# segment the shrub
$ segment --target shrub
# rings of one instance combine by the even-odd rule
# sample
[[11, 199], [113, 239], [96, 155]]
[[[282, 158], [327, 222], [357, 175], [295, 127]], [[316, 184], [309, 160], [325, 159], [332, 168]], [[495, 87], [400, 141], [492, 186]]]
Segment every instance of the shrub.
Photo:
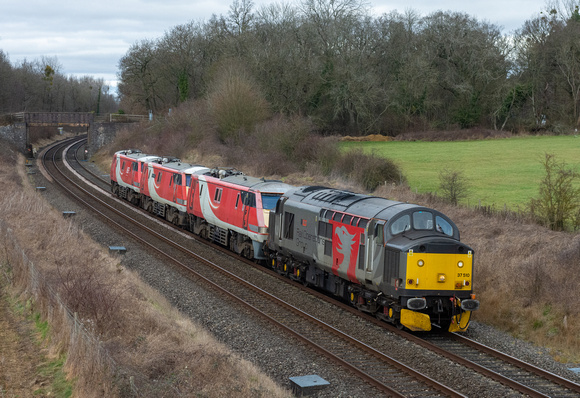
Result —
[[452, 170], [445, 168], [439, 172], [439, 180], [440, 182], [439, 187], [441, 191], [441, 197], [453, 205], [457, 205], [460, 200], [464, 199], [469, 195], [470, 187], [469, 183], [461, 171]]
[[217, 126], [220, 139], [224, 142], [231, 138], [236, 139], [241, 135], [252, 131], [255, 125], [269, 116], [269, 107], [262, 94], [250, 77], [239, 65], [230, 62], [222, 66], [209, 89], [207, 100], [209, 109]]
[[564, 230], [566, 224], [571, 224], [573, 229], [577, 229], [579, 225], [578, 214], [580, 210], [580, 188], [577, 188], [577, 181], [580, 174], [574, 170], [567, 167], [565, 163], [558, 162], [554, 154], [545, 154], [545, 159], [541, 162], [546, 174], [539, 187], [539, 197], [531, 200], [529, 204], [530, 213], [542, 224], [553, 230], [559, 231]]
[[337, 160], [335, 170], [342, 176], [358, 182], [368, 191], [373, 191], [382, 184], [389, 183], [403, 183], [405, 180], [398, 166], [390, 160], [373, 154], [366, 154], [360, 149], [354, 149], [343, 153]]

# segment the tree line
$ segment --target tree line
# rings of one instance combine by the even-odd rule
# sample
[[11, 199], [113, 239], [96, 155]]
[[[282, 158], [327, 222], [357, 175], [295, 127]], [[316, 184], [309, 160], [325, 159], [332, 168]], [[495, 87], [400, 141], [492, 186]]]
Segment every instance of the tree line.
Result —
[[60, 72], [62, 68], [56, 58], [44, 57], [38, 60], [30, 61], [24, 60], [15, 65], [11, 63], [7, 54], [0, 50], [0, 115], [25, 111], [38, 112], [85, 112], [106, 113], [115, 112], [119, 109], [116, 97], [109, 90], [103, 79], [99, 79], [89, 76], [79, 77], [67, 76]]
[[559, 130], [577, 126], [580, 121], [580, 20], [577, 0], [556, 0], [514, 32], [503, 34], [498, 26], [463, 13], [438, 11], [423, 17], [415, 11], [393, 12], [373, 18], [367, 5], [360, 0], [303, 0], [297, 5], [275, 3], [255, 9], [251, 0], [234, 0], [227, 14], [173, 27], [163, 37], [135, 42], [119, 62], [119, 91], [123, 107], [132, 112], [165, 112], [186, 100], [203, 98], [215, 81], [215, 73], [223, 63], [234, 64], [259, 87], [273, 113], [308, 115], [320, 131], [362, 134], [369, 133], [397, 134], [409, 130], [481, 127], [515, 131]]

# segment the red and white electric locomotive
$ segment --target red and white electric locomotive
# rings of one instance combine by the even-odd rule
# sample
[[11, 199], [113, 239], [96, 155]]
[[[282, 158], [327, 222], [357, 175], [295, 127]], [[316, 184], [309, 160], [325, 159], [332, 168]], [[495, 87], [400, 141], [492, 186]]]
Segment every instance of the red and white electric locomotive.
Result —
[[146, 163], [158, 159], [158, 156], [144, 154], [139, 150], [131, 149], [116, 152], [113, 157], [110, 173], [111, 183], [111, 189], [113, 194], [129, 201], [134, 204], [138, 204], [139, 199], [142, 192], [142, 174]]
[[164, 218], [176, 225], [183, 227], [188, 226], [187, 204], [187, 200], [193, 175], [209, 172], [209, 169], [203, 166], [181, 162], [180, 159], [169, 157], [162, 157], [145, 163], [146, 170], [142, 174], [142, 192], [141, 205], [145, 210]]
[[194, 174], [188, 200], [188, 212], [190, 216], [189, 230], [205, 238], [213, 240], [248, 258], [264, 259], [263, 245], [268, 236], [269, 212], [274, 209], [279, 198], [293, 186], [277, 181], [261, 179], [244, 175], [240, 172], [233, 169], [214, 169], [206, 174]]

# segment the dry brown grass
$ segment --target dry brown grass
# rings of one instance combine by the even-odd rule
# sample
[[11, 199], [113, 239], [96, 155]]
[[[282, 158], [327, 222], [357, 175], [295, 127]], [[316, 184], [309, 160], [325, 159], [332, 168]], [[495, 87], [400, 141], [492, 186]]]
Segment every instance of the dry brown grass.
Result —
[[[66, 368], [71, 378], [75, 379], [75, 396], [89, 397], [106, 396], [124, 396], [138, 390], [141, 397], [174, 396], [197, 396], [213, 397], [234, 396], [248, 397], [263, 396], [286, 397], [290, 395], [249, 363], [232, 354], [205, 331], [182, 316], [160, 295], [141, 281], [136, 275], [122, 268], [118, 262], [84, 234], [82, 230], [49, 206], [26, 182], [23, 157], [18, 157], [18, 170], [14, 165], [17, 156], [4, 153], [0, 157], [0, 183], [4, 189], [0, 193], [0, 212], [3, 216], [2, 222], [13, 230], [13, 240], [17, 241], [21, 251], [9, 249], [5, 243], [4, 255], [10, 259], [12, 280], [22, 299], [27, 301], [34, 292], [34, 311], [39, 311], [51, 324], [50, 344], [55, 354], [66, 353]], [[92, 340], [78, 338], [55, 305], [55, 294], [81, 320], [91, 336], [98, 340], [107, 354], [103, 357]], [[37, 287], [32, 287], [28, 267], [22, 263], [22, 251], [42, 274]]]

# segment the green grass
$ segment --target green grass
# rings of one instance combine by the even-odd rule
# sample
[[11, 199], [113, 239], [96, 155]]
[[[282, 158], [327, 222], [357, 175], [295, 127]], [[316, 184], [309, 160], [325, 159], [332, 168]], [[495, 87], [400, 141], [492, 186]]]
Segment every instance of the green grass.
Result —
[[580, 137], [568, 136], [530, 136], [505, 139], [470, 141], [438, 142], [342, 142], [341, 148], [359, 148], [391, 159], [401, 167], [411, 189], [421, 193], [438, 191], [440, 171], [445, 168], [455, 171], [461, 171], [471, 184], [470, 196], [463, 202], [472, 205], [477, 205], [480, 201], [483, 206], [493, 205], [500, 209], [505, 205], [512, 209], [523, 206], [533, 197], [537, 197], [539, 184], [544, 176], [544, 170], [541, 163], [546, 153], [555, 154], [558, 161], [562, 161], [580, 171]]
[[72, 397], [73, 387], [72, 383], [67, 380], [64, 370], [64, 364], [65, 360], [64, 355], [58, 358], [45, 364], [39, 368], [39, 374], [51, 381], [50, 385], [39, 389], [33, 392], [33, 396], [52, 396], [62, 398], [68, 398]]

